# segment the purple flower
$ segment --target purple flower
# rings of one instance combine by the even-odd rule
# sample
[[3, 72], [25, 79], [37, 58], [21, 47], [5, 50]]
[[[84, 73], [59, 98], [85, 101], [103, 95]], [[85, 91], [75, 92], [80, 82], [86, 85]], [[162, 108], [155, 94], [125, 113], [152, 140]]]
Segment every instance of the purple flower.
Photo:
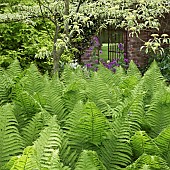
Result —
[[116, 69], [114, 67], [111, 71], [115, 73], [116, 71]]
[[102, 50], [99, 50], [99, 53], [102, 54]]
[[98, 68], [96, 68], [98, 67], [94, 68], [94, 72], [95, 70], [97, 73]]
[[126, 58], [124, 58], [124, 62], [127, 63], [128, 63], [128, 59]]
[[90, 48], [89, 46], [89, 50], [93, 50], [94, 48], [92, 45]]
[[113, 66], [114, 65], [118, 62], [116, 60], [112, 60], [114, 61], [110, 62]]
[[95, 60], [95, 63], [98, 64], [100, 62], [97, 60]]
[[110, 63], [105, 66], [109, 69], [113, 68], [112, 67], [112, 63], [111, 65]]
[[86, 58], [87, 57], [90, 57], [91, 54], [89, 53], [85, 53]]
[[91, 63], [90, 63], [86, 64], [87, 69], [88, 68], [91, 68], [92, 67]]
[[120, 43], [119, 42], [118, 47], [122, 52], [124, 49], [124, 47], [122, 43]]

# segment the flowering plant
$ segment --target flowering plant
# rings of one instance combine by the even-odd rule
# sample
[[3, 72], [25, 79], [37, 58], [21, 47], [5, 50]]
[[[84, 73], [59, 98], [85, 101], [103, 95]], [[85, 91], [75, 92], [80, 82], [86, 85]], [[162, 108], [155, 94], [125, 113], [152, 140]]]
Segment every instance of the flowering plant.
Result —
[[[126, 57], [126, 53], [124, 51], [124, 47], [122, 43], [118, 44], [118, 46], [120, 55], [119, 58], [115, 59], [114, 59], [111, 61], [108, 60], [107, 62], [105, 61], [103, 60], [105, 59], [100, 58], [100, 59], [96, 57], [93, 57], [93, 59], [91, 59], [91, 61], [85, 65], [87, 68], [87, 69], [95, 71], [99, 70], [98, 69], [98, 64], [100, 63], [104, 65], [105, 67], [109, 69], [115, 73], [116, 71], [116, 67], [119, 67], [120, 66], [124, 68], [125, 69], [129, 68], [128, 67], [129, 61]], [[102, 53], [101, 49], [100, 52], [101, 53]]]

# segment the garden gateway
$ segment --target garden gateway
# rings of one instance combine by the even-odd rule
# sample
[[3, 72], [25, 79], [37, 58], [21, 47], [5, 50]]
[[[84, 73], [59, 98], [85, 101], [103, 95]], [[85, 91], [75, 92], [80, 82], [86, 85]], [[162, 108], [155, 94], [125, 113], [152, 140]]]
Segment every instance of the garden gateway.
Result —
[[[159, 30], [149, 29], [140, 31], [140, 32], [137, 37], [134, 33], [133, 37], [131, 34], [131, 31], [127, 31], [123, 29], [116, 28], [110, 25], [106, 28], [100, 31], [100, 32], [97, 37], [98, 37], [99, 41], [98, 49], [99, 51], [102, 47], [102, 45], [107, 46], [107, 56], [108, 60], [112, 61], [114, 59], [118, 59], [120, 56], [122, 52], [120, 46], [121, 44], [123, 47], [124, 57], [128, 59], [128, 60], [132, 60], [137, 64], [140, 66], [144, 66], [147, 62], [149, 57], [146, 53], [144, 49], [142, 51], [141, 48], [144, 44], [146, 42], [150, 39], [153, 39], [152, 34], [158, 34], [160, 38], [162, 34], [165, 34], [170, 35], [170, 14], [166, 14], [165, 17], [159, 19], [160, 21], [160, 26]], [[91, 49], [86, 49], [84, 53], [84, 54], [86, 54], [81, 56], [81, 60], [85, 63], [86, 63], [90, 60], [93, 55], [91, 51]], [[168, 44], [160, 44], [165, 48], [170, 47], [170, 45]], [[97, 50], [97, 55], [100, 56], [100, 52], [98, 51]], [[85, 55], [88, 53], [90, 55]]]

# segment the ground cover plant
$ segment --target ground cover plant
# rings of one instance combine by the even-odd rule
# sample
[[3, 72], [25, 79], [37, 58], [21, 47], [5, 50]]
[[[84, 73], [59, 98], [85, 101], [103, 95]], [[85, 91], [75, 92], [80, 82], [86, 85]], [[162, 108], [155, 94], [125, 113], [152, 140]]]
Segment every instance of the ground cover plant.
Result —
[[87, 70], [81, 68], [74, 69], [66, 67], [60, 78], [55, 74], [52, 78], [47, 75], [41, 75], [36, 66], [32, 64], [27, 70], [22, 71], [20, 67], [19, 63], [16, 59], [6, 70], [0, 68], [0, 154], [0, 170], [51, 170], [55, 169], [62, 170], [117, 170], [121, 169], [126, 170], [137, 170], [141, 169], [152, 170], [158, 169], [163, 170], [170, 170], [170, 151], [169, 147], [170, 135], [170, 87], [166, 85], [165, 81], [155, 61], [142, 77], [134, 62], [130, 62], [129, 67], [126, 73], [120, 66], [115, 74], [101, 65], [98, 71], [90, 74]]

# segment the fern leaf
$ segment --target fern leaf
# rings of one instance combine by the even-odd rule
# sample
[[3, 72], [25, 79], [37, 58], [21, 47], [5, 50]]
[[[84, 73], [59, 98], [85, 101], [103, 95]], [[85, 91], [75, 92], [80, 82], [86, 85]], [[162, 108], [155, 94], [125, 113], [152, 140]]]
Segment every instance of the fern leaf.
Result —
[[[13, 166], [9, 169], [12, 170], [31, 170], [35, 169], [40, 170], [38, 167], [38, 166], [37, 162], [33, 159], [34, 149], [32, 146], [28, 146], [30, 147], [25, 148], [23, 154], [19, 157], [18, 158], [13, 164]], [[10, 164], [10, 163], [11, 162], [7, 163]]]
[[27, 69], [24, 76], [20, 81], [21, 84], [24, 90], [28, 92], [30, 95], [34, 95], [36, 93], [42, 92], [44, 88], [44, 83], [43, 78], [39, 71], [38, 71], [36, 66], [33, 64], [32, 64], [29, 69]]
[[77, 163], [76, 162], [76, 166], [75, 170], [106, 170], [106, 169], [102, 163], [99, 159], [97, 153], [94, 151], [92, 151], [84, 150], [81, 154]]
[[114, 77], [115, 76], [112, 71], [111, 71], [102, 65], [100, 63], [99, 68], [98, 72], [97, 72], [99, 77], [103, 79], [101, 80], [105, 81], [103, 82], [109, 85], [109, 87], [111, 87], [115, 84]]
[[32, 118], [35, 114], [41, 111], [41, 110], [38, 104], [34, 98], [34, 97], [30, 95], [27, 91], [23, 91], [19, 89], [14, 100], [14, 112], [16, 117], [19, 124], [19, 130], [20, 130], [27, 125], [27, 124]]
[[162, 84], [166, 84], [164, 83], [164, 79], [156, 62], [155, 60], [151, 65], [149, 69], [147, 71], [142, 78], [143, 82], [143, 87], [144, 91], [146, 91], [147, 92], [145, 96], [145, 104], [150, 104], [150, 102], [154, 93], [159, 89], [161, 88]]
[[34, 144], [35, 152], [36, 161], [39, 162], [40, 167], [43, 168], [48, 168], [52, 166], [53, 162], [53, 156], [55, 155], [56, 151], [58, 151], [61, 146], [61, 141], [62, 135], [58, 123], [57, 125], [56, 116], [53, 116], [50, 120], [47, 127], [40, 133], [40, 137], [36, 140]]
[[150, 125], [151, 129], [149, 132], [149, 133], [152, 137], [156, 137], [162, 130], [168, 126], [169, 126], [170, 122], [170, 92], [169, 88], [161, 87], [163, 88], [161, 88], [155, 92], [151, 101], [150, 107], [149, 107], [147, 112], [145, 118], [148, 124]]
[[4, 74], [0, 74], [0, 105], [2, 105], [8, 102], [11, 102], [11, 98], [10, 96], [12, 92], [12, 88], [13, 84], [12, 80], [9, 78]]
[[13, 63], [9, 65], [9, 66], [6, 71], [7, 74], [10, 78], [15, 80], [18, 76], [19, 77], [22, 71], [20, 65], [19, 61], [16, 59], [15, 59]]
[[170, 169], [167, 165], [167, 164], [165, 160], [158, 156], [152, 156], [150, 155], [144, 154], [140, 156], [134, 163], [123, 169], [124, 170], [139, 170], [143, 169], [143, 170], [147, 169], [145, 170], [170, 170]]
[[[81, 103], [77, 104], [77, 108], [74, 109], [72, 113], [70, 113], [69, 117], [66, 123], [66, 127], [68, 128], [68, 136], [70, 141], [73, 145], [77, 145], [81, 147], [83, 146], [80, 146], [88, 142], [93, 144], [98, 145], [100, 144], [103, 138], [108, 127], [107, 128], [107, 123], [106, 119], [102, 113], [98, 109], [95, 104], [91, 102], [87, 102], [84, 107]], [[79, 112], [76, 111], [80, 110], [79, 111]]]
[[39, 137], [39, 134], [43, 128], [46, 122], [44, 119], [43, 115], [45, 114], [49, 114], [48, 113], [44, 111], [45, 112], [42, 112], [35, 114], [31, 120], [21, 131], [21, 136], [22, 136], [25, 147], [27, 146], [31, 146], [35, 140]]
[[139, 81], [141, 78], [141, 74], [139, 70], [133, 60], [131, 60], [129, 64], [129, 66], [127, 71], [127, 75], [130, 76], [135, 76]]
[[113, 129], [112, 129], [108, 132], [107, 136], [103, 142], [99, 150], [98, 152], [97, 150], [100, 159], [103, 163], [107, 169], [116, 169], [114, 170], [120, 169], [127, 166], [127, 165], [131, 163], [132, 150], [129, 144], [130, 138], [130, 127], [127, 120], [118, 118], [116, 121], [114, 121]]
[[64, 164], [65, 165], [69, 166], [73, 169], [74, 169], [76, 161], [77, 161], [79, 154], [76, 149], [72, 149], [69, 145], [68, 139], [66, 135], [64, 135], [62, 140], [60, 152], [60, 157], [62, 161]]
[[133, 150], [134, 155], [134, 159], [136, 159], [142, 155], [144, 153], [148, 154], [149, 155], [159, 155], [160, 153], [159, 149], [155, 143], [146, 133], [147, 132], [141, 131], [137, 131], [133, 137], [131, 138], [131, 142]]
[[155, 140], [155, 142], [159, 148], [160, 149], [162, 158], [166, 160], [169, 166], [170, 166], [170, 126], [169, 126], [163, 130], [154, 140]]
[[11, 157], [12, 156], [16, 155], [22, 152], [22, 146], [23, 148], [21, 137], [19, 134], [17, 127], [18, 125], [15, 117], [13, 111], [13, 107], [9, 104], [5, 105], [0, 108], [0, 145], [0, 167], [2, 167]]

